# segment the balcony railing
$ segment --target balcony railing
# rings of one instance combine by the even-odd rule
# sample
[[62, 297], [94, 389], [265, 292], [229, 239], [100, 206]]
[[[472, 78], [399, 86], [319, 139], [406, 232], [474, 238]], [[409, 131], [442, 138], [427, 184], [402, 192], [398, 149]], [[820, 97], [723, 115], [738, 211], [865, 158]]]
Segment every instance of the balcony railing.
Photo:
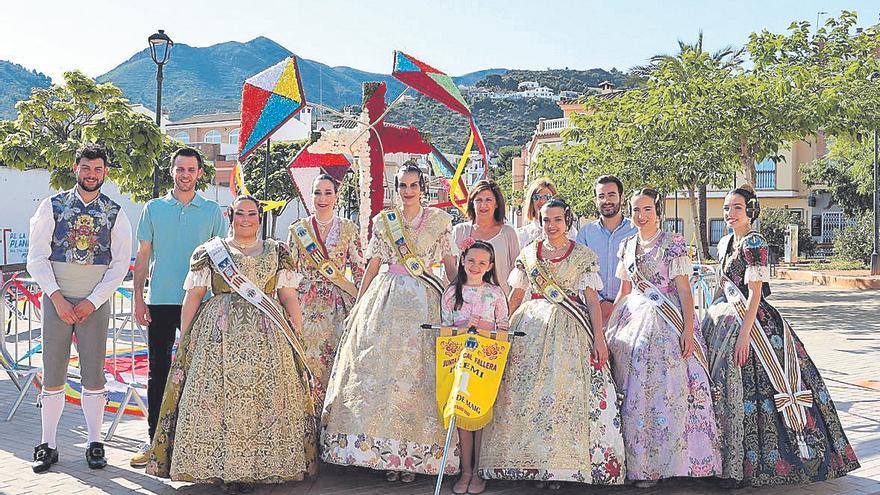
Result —
[[776, 170], [764, 171], [758, 170], [756, 173], [756, 180], [755, 189], [760, 190], [772, 190], [776, 189]]
[[562, 130], [571, 126], [570, 119], [568, 118], [557, 118], [559, 119], [540, 120], [538, 124], [537, 131], [537, 135], [546, 135], [559, 134]]

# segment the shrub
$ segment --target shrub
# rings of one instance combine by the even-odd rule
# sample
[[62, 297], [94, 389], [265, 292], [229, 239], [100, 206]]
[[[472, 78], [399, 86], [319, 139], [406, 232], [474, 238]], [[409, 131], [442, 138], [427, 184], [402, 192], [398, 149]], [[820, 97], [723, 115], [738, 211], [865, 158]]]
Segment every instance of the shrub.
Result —
[[865, 264], [870, 263], [870, 258], [873, 251], [873, 213], [869, 211], [863, 213], [856, 223], [852, 225], [844, 227], [837, 232], [834, 241], [834, 258], [839, 260], [860, 262]]

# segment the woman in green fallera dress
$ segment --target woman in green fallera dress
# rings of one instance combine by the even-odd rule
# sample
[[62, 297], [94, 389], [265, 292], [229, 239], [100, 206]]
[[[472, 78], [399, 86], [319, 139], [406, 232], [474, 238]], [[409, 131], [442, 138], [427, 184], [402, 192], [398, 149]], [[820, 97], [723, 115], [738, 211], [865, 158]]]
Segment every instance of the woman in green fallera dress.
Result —
[[[316, 459], [316, 435], [311, 394], [302, 363], [282, 329], [259, 308], [237, 293], [217, 269], [211, 254], [211, 246], [218, 247], [216, 238], [194, 250], [185, 284], [187, 291], [182, 310], [181, 340], [169, 375], [146, 473], [181, 481], [202, 482], [222, 482], [226, 491], [238, 491], [253, 483], [274, 483], [300, 479], [314, 470]], [[302, 320], [295, 287], [294, 261], [285, 245], [271, 239], [262, 241], [257, 237], [261, 213], [256, 199], [239, 197], [232, 205], [231, 237], [219, 241], [237, 269], [269, 298], [277, 291], [283, 311], [291, 318], [295, 332], [301, 332]], [[213, 296], [203, 302], [204, 295], [210, 287]]]

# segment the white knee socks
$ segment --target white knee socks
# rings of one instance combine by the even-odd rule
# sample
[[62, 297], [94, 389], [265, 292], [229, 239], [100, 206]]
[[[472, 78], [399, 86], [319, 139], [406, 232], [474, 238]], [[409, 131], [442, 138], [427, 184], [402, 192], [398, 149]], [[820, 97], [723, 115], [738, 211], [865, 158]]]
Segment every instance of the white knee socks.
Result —
[[101, 442], [101, 431], [103, 420], [103, 414], [106, 401], [106, 394], [105, 390], [91, 390], [83, 388], [82, 393], [81, 404], [87, 427], [88, 433], [88, 443]]
[[49, 448], [56, 449], [56, 436], [57, 428], [65, 403], [65, 396], [63, 388], [62, 390], [48, 392], [44, 391], [40, 393], [42, 433], [42, 439], [41, 443], [47, 443]]

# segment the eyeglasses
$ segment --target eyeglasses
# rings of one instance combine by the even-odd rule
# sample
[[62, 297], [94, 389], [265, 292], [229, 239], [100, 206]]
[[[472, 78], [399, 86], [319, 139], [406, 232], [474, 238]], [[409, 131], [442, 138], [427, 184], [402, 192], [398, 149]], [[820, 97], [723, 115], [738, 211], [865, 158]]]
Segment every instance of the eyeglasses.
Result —
[[538, 201], [542, 199], [546, 201], [548, 201], [556, 197], [552, 194], [537, 194], [537, 193], [532, 195], [532, 201]]

